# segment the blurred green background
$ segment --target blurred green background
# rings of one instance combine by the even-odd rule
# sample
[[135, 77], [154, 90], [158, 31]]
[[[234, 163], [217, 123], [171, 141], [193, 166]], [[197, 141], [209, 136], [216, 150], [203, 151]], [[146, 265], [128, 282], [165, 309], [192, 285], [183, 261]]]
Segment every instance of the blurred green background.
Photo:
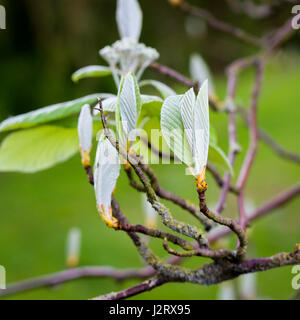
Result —
[[[115, 1], [107, 0], [12, 0], [0, 2], [7, 10], [7, 30], [0, 30], [0, 68], [1, 72], [0, 99], [0, 119], [50, 104], [75, 98], [95, 92], [114, 92], [112, 78], [85, 80], [76, 85], [70, 81], [70, 74], [84, 65], [103, 63], [98, 55], [98, 50], [118, 39], [115, 17]], [[86, 181], [86, 177], [80, 163], [81, 157], [77, 156], [51, 169], [32, 175], [13, 173], [0, 173], [0, 264], [6, 267], [8, 283], [65, 269], [65, 245], [68, 232], [73, 226], [82, 230], [82, 249], [80, 265], [109, 265], [122, 268], [139, 267], [143, 264], [130, 240], [125, 234], [107, 229], [96, 211], [93, 190]], [[155, 0], [140, 0], [144, 13], [143, 42], [157, 49], [161, 55], [160, 61], [188, 75], [188, 64], [190, 53], [199, 52], [211, 67], [219, 96], [223, 99], [226, 87], [224, 67], [236, 58], [256, 53], [257, 49], [211, 29], [202, 21], [195, 20], [168, 6], [167, 1]], [[288, 149], [299, 153], [300, 84], [299, 31], [291, 40], [268, 64], [259, 105], [259, 123], [282, 145]], [[255, 223], [251, 228], [249, 256], [267, 256], [282, 251], [291, 251], [300, 238], [299, 226], [300, 220], [299, 209], [300, 199], [296, 199], [287, 205]], [[259, 152], [248, 182], [246, 195], [249, 208], [258, 206], [279, 192], [299, 182], [300, 166], [279, 158], [262, 142], [259, 147]], [[85, 299], [112, 291], [120, 290], [138, 282], [132, 280], [118, 283], [110, 279], [83, 279], [51, 288], [41, 289], [8, 297], [19, 299]], [[288, 4], [276, 6], [272, 15], [266, 19], [252, 20], [243, 15], [233, 14], [224, 3], [218, 3], [218, 8], [210, 1], [191, 1], [209, 9], [216, 15], [255, 34], [264, 34], [283, 23], [291, 10]], [[291, 268], [287, 267], [257, 274], [258, 297], [287, 300], [293, 293]], [[137, 299], [215, 299], [220, 286], [204, 287], [188, 284], [168, 284], [151, 292], [138, 295]], [[155, 165], [161, 185], [193, 201], [197, 201], [192, 179], [184, 174], [184, 167], [177, 165]], [[117, 197], [130, 222], [143, 223], [144, 217], [141, 194], [129, 188], [126, 177], [122, 174], [118, 182]], [[248, 107], [253, 77], [252, 71], [241, 74], [238, 90], [237, 101]], [[221, 146], [227, 151], [227, 118], [223, 115], [211, 114], [211, 120], [217, 128]], [[242, 163], [248, 143], [247, 131], [239, 121], [239, 141], [244, 151], [238, 156], [236, 172]], [[209, 202], [212, 206], [217, 202], [219, 191], [209, 175]], [[175, 217], [185, 217], [188, 222], [195, 222], [189, 215], [168, 203]], [[236, 204], [231, 195], [224, 214], [236, 216]], [[161, 242], [155, 240], [150, 243], [158, 254], [164, 256]], [[194, 258], [183, 264], [195, 268], [204, 261], [200, 258]], [[148, 70], [143, 78], [166, 79]], [[185, 90], [167, 79], [167, 83], [179, 92]], [[222, 245], [233, 245], [233, 239], [228, 239]]]

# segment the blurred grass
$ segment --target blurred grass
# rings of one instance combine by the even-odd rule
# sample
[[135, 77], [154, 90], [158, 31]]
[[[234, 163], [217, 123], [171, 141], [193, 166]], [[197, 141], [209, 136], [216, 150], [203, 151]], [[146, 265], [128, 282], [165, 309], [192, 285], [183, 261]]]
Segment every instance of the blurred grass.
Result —
[[[129, 238], [125, 234], [107, 229], [96, 212], [93, 190], [88, 184], [78, 155], [69, 161], [49, 170], [32, 175], [13, 173], [2, 173], [0, 182], [1, 194], [0, 241], [0, 264], [6, 266], [8, 283], [58, 271], [65, 268], [65, 242], [69, 229], [76, 226], [82, 230], [82, 253], [79, 265], [109, 265], [122, 268], [141, 267], [143, 264]], [[277, 141], [288, 149], [300, 153], [299, 145], [300, 133], [298, 128], [300, 116], [300, 61], [294, 57], [281, 56], [268, 65], [259, 106], [259, 122]], [[249, 256], [267, 256], [282, 251], [291, 251], [296, 243], [300, 241], [299, 225], [300, 221], [299, 209], [300, 199], [296, 200], [255, 223], [251, 229]], [[265, 145], [261, 143], [256, 161], [253, 167], [247, 187], [246, 197], [249, 204], [257, 206], [276, 194], [299, 181], [300, 166], [280, 159]], [[136, 283], [132, 280], [118, 283], [110, 279], [83, 279], [51, 288], [45, 288], [8, 297], [15, 299], [85, 299], [112, 291], [120, 290]], [[168, 284], [150, 292], [139, 295], [137, 299], [215, 299], [218, 286], [205, 287], [189, 284]], [[287, 299], [293, 292], [291, 285], [291, 267], [281, 268], [258, 274], [258, 296], [276, 299]], [[162, 166], [158, 164], [155, 168], [163, 186], [195, 202], [196, 196], [192, 178], [184, 175], [184, 167], [177, 165]], [[143, 222], [141, 195], [130, 188], [123, 173], [118, 183], [117, 198], [130, 221], [136, 223]], [[238, 90], [238, 101], [248, 108], [252, 82], [253, 72], [246, 72], [241, 75]], [[227, 151], [227, 120], [225, 116], [212, 113], [211, 120], [216, 125], [221, 146]], [[248, 143], [247, 130], [243, 127], [242, 122], [238, 121], [239, 141], [244, 151], [238, 156], [236, 173], [242, 163]], [[217, 202], [218, 190], [210, 176], [208, 198], [211, 205]], [[231, 195], [225, 213], [235, 217], [236, 211], [234, 198]], [[216, 81], [221, 97], [225, 90], [226, 80], [221, 77]], [[195, 268], [204, 261], [199, 258], [194, 258], [185, 265]], [[153, 241], [152, 246], [162, 256], [164, 255], [160, 241]], [[176, 217], [181, 217], [183, 212], [173, 205], [169, 205]], [[186, 221], [194, 222], [193, 218], [187, 216]]]

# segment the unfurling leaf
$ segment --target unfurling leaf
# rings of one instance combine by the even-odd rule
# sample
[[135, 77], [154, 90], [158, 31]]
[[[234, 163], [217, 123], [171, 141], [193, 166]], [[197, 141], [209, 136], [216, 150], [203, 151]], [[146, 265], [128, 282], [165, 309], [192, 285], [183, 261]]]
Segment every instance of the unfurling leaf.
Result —
[[116, 184], [120, 171], [120, 162], [118, 152], [106, 138], [103, 137], [99, 140], [96, 154], [94, 174], [95, 185], [94, 185], [97, 204], [98, 210], [105, 222], [111, 227], [116, 225], [117, 221], [112, 215], [111, 200], [113, 191], [114, 191]]
[[195, 125], [194, 129], [195, 135], [195, 143], [194, 147], [195, 151], [194, 162], [195, 160], [195, 171], [198, 175], [205, 171], [206, 166], [207, 162], [209, 145], [210, 137], [210, 128], [209, 113], [208, 90], [208, 83], [206, 80], [201, 87], [198, 94], [195, 107]]
[[94, 65], [90, 66], [84, 67], [76, 71], [72, 76], [72, 80], [75, 82], [77, 82], [82, 79], [86, 78], [103, 77], [109, 75], [113, 74], [112, 73], [111, 69], [109, 67]]
[[205, 172], [206, 168], [209, 144], [209, 117], [208, 94], [207, 81], [205, 81], [201, 87], [198, 94], [197, 99], [196, 99], [193, 88], [186, 92], [180, 104], [181, 115], [185, 132], [193, 157], [193, 173], [205, 188]]
[[169, 147], [174, 153], [178, 159], [186, 164], [186, 165], [191, 166], [193, 165], [193, 159], [191, 149], [187, 140], [184, 130], [184, 128], [181, 116], [180, 105], [184, 96], [178, 95], [168, 97], [163, 104], [161, 111], [161, 128], [163, 136], [167, 143]]
[[142, 12], [139, 4], [137, 0], [118, 0], [117, 4], [117, 8], [116, 17], [119, 33], [122, 38], [132, 38], [138, 41], [140, 36], [142, 27]]
[[137, 128], [137, 122], [140, 114], [141, 108], [142, 103], [139, 89], [134, 73], [130, 73], [122, 78], [118, 94], [118, 98], [116, 112], [117, 129], [120, 138], [120, 142], [125, 146], [127, 146], [127, 143], [130, 133]]
[[176, 93], [173, 89], [161, 82], [154, 80], [144, 80], [139, 83], [140, 87], [146, 86], [149, 85], [153, 86], [156, 90], [158, 90], [162, 97], [165, 99], [170, 96], [172, 95], [176, 95]]
[[84, 104], [88, 104], [92, 105], [97, 102], [98, 97], [106, 97], [108, 94], [99, 94], [90, 95], [71, 101], [56, 104], [39, 109], [23, 114], [12, 117], [5, 120], [0, 124], [0, 132], [19, 129], [27, 128], [35, 126], [35, 125], [49, 122], [69, 117], [70, 116], [79, 112]]
[[0, 148], [0, 171], [15, 171], [31, 173], [50, 168], [54, 165], [64, 161], [68, 159], [78, 151], [78, 136], [76, 128], [65, 128], [57, 126], [52, 126], [48, 125], [14, 132], [8, 135], [4, 140]]
[[78, 125], [79, 146], [81, 154], [82, 159], [82, 163], [85, 167], [90, 165], [90, 152], [92, 147], [93, 129], [93, 119], [91, 113], [90, 106], [87, 104], [83, 106], [79, 116]]
[[197, 178], [198, 187], [206, 188], [205, 177], [205, 171], [207, 163], [209, 146], [211, 146], [212, 151], [212, 161], [217, 160], [219, 162], [224, 163], [230, 168], [229, 162], [222, 150], [214, 144], [216, 140], [214, 135], [212, 141], [210, 141], [209, 105], [208, 102], [208, 84], [205, 80], [199, 91], [197, 99], [192, 88], [182, 96], [172, 96], [166, 99], [162, 107], [161, 118], [161, 125], [162, 133], [169, 147], [180, 160], [192, 168], [192, 172]]
[[214, 90], [214, 85], [211, 74], [207, 65], [203, 59], [199, 54], [193, 54], [190, 59], [190, 72], [192, 79], [200, 84], [204, 83], [204, 82], [207, 78], [208, 82], [208, 86], [209, 94], [214, 95], [215, 89]]
[[81, 230], [78, 228], [73, 228], [68, 232], [66, 251], [66, 263], [68, 268], [73, 268], [78, 266], [80, 256], [81, 242]]

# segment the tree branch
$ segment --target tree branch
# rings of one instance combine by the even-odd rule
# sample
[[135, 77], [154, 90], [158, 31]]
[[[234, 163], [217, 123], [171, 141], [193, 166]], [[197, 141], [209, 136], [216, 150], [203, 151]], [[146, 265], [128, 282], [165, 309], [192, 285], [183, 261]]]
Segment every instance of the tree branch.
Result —
[[199, 17], [207, 22], [213, 28], [232, 35], [237, 38], [243, 41], [258, 47], [262, 47], [266, 44], [262, 40], [256, 37], [237, 27], [231, 25], [218, 19], [209, 12], [201, 8], [196, 7], [189, 4], [185, 0], [174, 1], [170, 1], [172, 5], [172, 3], [183, 11], [189, 14]]

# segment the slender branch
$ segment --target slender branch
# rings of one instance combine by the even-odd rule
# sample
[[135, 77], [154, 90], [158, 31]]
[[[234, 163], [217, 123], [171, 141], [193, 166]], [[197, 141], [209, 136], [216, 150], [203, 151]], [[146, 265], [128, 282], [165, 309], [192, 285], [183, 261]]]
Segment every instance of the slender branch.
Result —
[[188, 78], [171, 68], [163, 65], [156, 62], [154, 62], [149, 66], [153, 69], [164, 75], [169, 77], [181, 84], [182, 84], [187, 87], [194, 87], [196, 90], [198, 86], [197, 83]]
[[156, 193], [160, 198], [165, 199], [171, 201], [175, 204], [188, 211], [198, 219], [205, 226], [205, 230], [208, 231], [212, 228], [213, 224], [201, 213], [195, 205], [189, 203], [184, 199], [173, 193], [169, 191], [164, 190], [160, 185], [157, 177], [152, 169], [148, 166], [144, 164], [141, 164], [141, 166], [142, 170], [146, 173], [150, 180], [150, 182]]
[[83, 267], [66, 270], [43, 276], [23, 281], [13, 284], [9, 285], [6, 290], [0, 290], [0, 297], [5, 296], [43, 287], [54, 286], [70, 281], [82, 278], [86, 278], [91, 277], [96, 278], [107, 277], [118, 280], [124, 280], [130, 278], [145, 278], [150, 276], [152, 272], [153, 268], [135, 269], [119, 269], [111, 267], [101, 266], [86, 266], [88, 267]]
[[[269, 136], [271, 135], [261, 128], [258, 128], [258, 131], [260, 140], [264, 141], [276, 154], [283, 158], [300, 164], [300, 155], [289, 151], [285, 149], [276, 142], [271, 136]], [[248, 112], [243, 108], [241, 107], [236, 109], [239, 115], [241, 115], [242, 118], [247, 126], [249, 126], [248, 117]]]
[[247, 0], [242, 2], [235, 0], [227, 0], [227, 2], [230, 8], [235, 12], [239, 13], [243, 13], [254, 19], [260, 19], [264, 18], [268, 16], [272, 13], [272, 8], [271, 4], [263, 4], [259, 5], [254, 3], [255, 2], [251, 0]]
[[[162, 74], [171, 78], [179, 83], [180, 83], [187, 87], [193, 87], [197, 92], [199, 88], [199, 84], [194, 82], [188, 78], [171, 68], [160, 64], [156, 62], [154, 62], [149, 66], [152, 68]], [[211, 107], [216, 111], [220, 109], [220, 104], [218, 100], [214, 97], [210, 95], [209, 98], [209, 102]]]
[[[285, 205], [289, 202], [293, 200], [295, 197], [300, 195], [300, 183], [289, 189], [282, 192], [263, 204], [251, 213], [247, 215], [246, 224], [266, 215], [267, 214]], [[227, 228], [223, 228], [216, 232], [211, 233], [208, 237], [209, 242], [211, 243], [231, 233], [231, 230]]]
[[[217, 169], [210, 163], [208, 163], [207, 166], [207, 171], [209, 171], [211, 173], [219, 187], [224, 187], [225, 183], [228, 180], [223, 179]], [[239, 191], [235, 186], [229, 185], [228, 187], [228, 191], [233, 192], [231, 193], [238, 194], [239, 192]], [[221, 209], [220, 211], [222, 211]]]
[[253, 91], [252, 96], [251, 108], [249, 116], [250, 140], [250, 146], [244, 162], [237, 182], [237, 188], [242, 189], [245, 185], [257, 151], [258, 143], [258, 133], [257, 118], [258, 98], [260, 94], [262, 82], [263, 70], [263, 62], [260, 58], [256, 62], [257, 72]]
[[156, 229], [152, 228], [148, 228], [142, 225], [132, 225], [128, 223], [124, 223], [126, 224], [120, 224], [117, 229], [118, 230], [124, 230], [122, 231], [130, 232], [141, 233], [155, 238], [166, 239], [174, 244], [179, 246], [186, 250], [192, 250], [193, 248], [190, 243], [172, 234]]
[[90, 300], [119, 300], [128, 298], [144, 292], [149, 291], [165, 283], [166, 281], [159, 277], [156, 276], [152, 278], [141, 283], [126, 289], [118, 292], [114, 292], [104, 295], [96, 297]]
[[185, 0], [175, 1], [169, 1], [174, 4], [178, 7], [183, 11], [189, 14], [199, 17], [207, 22], [213, 28], [232, 35], [237, 38], [255, 46], [262, 47], [266, 44], [262, 40], [256, 37], [237, 27], [231, 25], [218, 19], [209, 12], [201, 8], [196, 7], [189, 4]]
[[214, 250], [202, 248], [198, 248], [194, 250], [185, 251], [183, 252], [176, 251], [169, 247], [167, 240], [169, 239], [165, 238], [163, 244], [164, 249], [170, 254], [181, 257], [189, 257], [196, 256], [212, 258], [212, 259], [229, 258], [235, 259], [236, 254], [234, 250], [228, 250], [222, 249], [218, 250]]
[[257, 218], [262, 216], [271, 211], [279, 208], [295, 198], [295, 197], [300, 195], [300, 183], [293, 187], [285, 191], [284, 191], [271, 199], [259, 207], [248, 217], [247, 222], [252, 221]]
[[206, 196], [205, 191], [197, 190], [198, 192], [199, 200], [199, 204], [201, 212], [208, 218], [219, 224], [230, 228], [230, 230], [234, 232], [237, 236], [239, 240], [239, 243], [236, 255], [238, 259], [243, 259], [246, 254], [247, 246], [248, 242], [247, 237], [243, 229], [235, 220], [230, 218], [224, 217], [217, 213], [209, 209], [206, 204]]

